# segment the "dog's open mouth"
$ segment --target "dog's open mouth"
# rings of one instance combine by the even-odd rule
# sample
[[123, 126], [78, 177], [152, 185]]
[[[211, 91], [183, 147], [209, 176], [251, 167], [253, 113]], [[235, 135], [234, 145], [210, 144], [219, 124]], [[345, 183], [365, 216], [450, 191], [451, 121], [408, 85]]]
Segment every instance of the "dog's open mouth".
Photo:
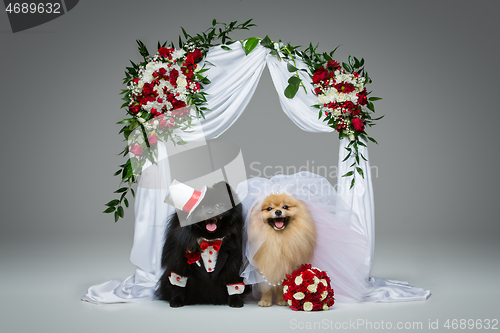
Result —
[[279, 218], [272, 218], [268, 219], [268, 223], [276, 230], [283, 230], [286, 226], [289, 218], [287, 217], [281, 217]]
[[205, 220], [205, 226], [207, 231], [211, 232], [215, 232], [217, 228], [217, 223], [223, 218], [221, 217], [215, 217], [217, 218], [208, 219], [210, 220]]

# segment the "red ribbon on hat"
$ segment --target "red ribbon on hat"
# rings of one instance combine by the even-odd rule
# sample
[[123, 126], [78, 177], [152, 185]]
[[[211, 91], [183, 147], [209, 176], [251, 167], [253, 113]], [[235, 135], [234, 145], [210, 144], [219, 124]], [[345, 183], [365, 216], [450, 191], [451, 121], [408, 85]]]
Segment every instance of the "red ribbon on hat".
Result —
[[200, 247], [202, 251], [206, 250], [209, 246], [212, 246], [214, 250], [214, 251], [218, 252], [221, 246], [222, 240], [208, 241], [204, 240], [200, 243]]
[[197, 203], [200, 197], [202, 192], [200, 191], [194, 190], [194, 191], [191, 197], [186, 203], [183, 207], [182, 210], [185, 212], [190, 212], [195, 204]]

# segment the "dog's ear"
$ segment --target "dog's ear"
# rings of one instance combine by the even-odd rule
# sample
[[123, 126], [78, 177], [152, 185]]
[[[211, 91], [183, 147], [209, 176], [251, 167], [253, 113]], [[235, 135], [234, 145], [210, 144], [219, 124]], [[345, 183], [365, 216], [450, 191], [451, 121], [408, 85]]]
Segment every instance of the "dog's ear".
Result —
[[235, 207], [236, 206], [234, 198], [234, 193], [235, 193], [231, 186], [226, 182], [224, 181], [220, 181], [212, 186], [213, 189], [220, 191], [220, 193], [225, 192], [227, 192], [229, 196], [232, 206], [233, 207]]

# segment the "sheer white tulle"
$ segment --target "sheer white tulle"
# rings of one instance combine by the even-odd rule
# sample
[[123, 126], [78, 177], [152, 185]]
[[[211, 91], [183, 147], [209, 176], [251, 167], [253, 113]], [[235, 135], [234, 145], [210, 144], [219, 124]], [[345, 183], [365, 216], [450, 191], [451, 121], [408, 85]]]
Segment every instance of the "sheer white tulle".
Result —
[[[358, 177], [353, 189], [349, 191], [349, 179], [339, 177], [337, 193], [318, 201], [305, 198], [321, 232], [313, 264], [337, 278], [334, 284], [338, 301], [359, 301], [382, 302], [424, 300], [431, 294], [428, 290], [412, 287], [405, 282], [368, 278], [373, 260], [374, 232], [374, 205], [368, 151], [364, 146], [359, 148], [368, 161], [361, 161], [360, 167], [364, 170], [365, 178]], [[332, 128], [317, 118], [317, 109], [310, 106], [317, 103], [309, 77], [300, 71], [306, 91], [301, 88], [293, 99], [286, 98], [283, 92], [290, 76], [286, 63], [269, 54], [269, 50], [259, 45], [247, 56], [239, 43], [233, 43], [230, 51], [217, 47], [210, 49], [203, 64], [211, 70], [206, 72], [212, 83], [206, 88], [208, 105], [211, 110], [200, 122], [200, 126], [192, 134], [178, 133], [187, 141], [205, 144], [205, 140], [216, 138], [226, 131], [240, 116], [252, 97], [264, 68], [267, 64], [280, 101], [283, 111], [302, 130], [312, 132], [333, 132]], [[156, 284], [162, 272], [160, 260], [167, 217], [176, 210], [164, 202], [171, 179], [167, 156], [163, 156], [157, 165], [149, 165], [136, 190], [134, 243], [131, 253], [131, 261], [136, 267], [136, 273], [123, 281], [114, 280], [90, 287], [83, 300], [95, 303], [133, 302], [154, 299]], [[345, 157], [348, 141], [340, 140], [338, 175], [346, 173], [351, 162], [341, 162]], [[308, 182], [317, 182], [323, 187], [332, 187], [324, 178], [310, 174], [290, 176], [304, 178]], [[271, 180], [249, 180], [255, 184], [287, 180], [279, 177]], [[258, 279], [249, 267], [244, 273], [247, 280]], [[306, 68], [299, 58], [296, 67]]]
[[[332, 287], [335, 292], [335, 297], [338, 302], [350, 302], [361, 301], [370, 290], [368, 280], [370, 269], [370, 241], [363, 231], [362, 224], [358, 218], [337, 194], [331, 184], [323, 177], [307, 172], [303, 172], [293, 175], [277, 175], [270, 179], [260, 178], [253, 178], [238, 187], [237, 193], [242, 190], [249, 192], [242, 202], [246, 216], [246, 228], [248, 228], [250, 213], [253, 207], [262, 205], [263, 200], [271, 193], [285, 193], [289, 194], [305, 203], [316, 225], [317, 235], [317, 243], [313, 260], [311, 264], [327, 272], [332, 282]], [[251, 239], [245, 251], [245, 258], [248, 263], [242, 275], [245, 283], [250, 284], [265, 282], [253, 260], [254, 255], [265, 240], [265, 228], [260, 239]]]

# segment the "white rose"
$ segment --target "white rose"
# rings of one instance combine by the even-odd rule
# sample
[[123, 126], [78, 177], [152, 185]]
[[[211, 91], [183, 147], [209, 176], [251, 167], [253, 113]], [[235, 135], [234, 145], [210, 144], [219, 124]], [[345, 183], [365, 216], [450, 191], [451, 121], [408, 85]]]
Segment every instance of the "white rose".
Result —
[[283, 292], [285, 295], [288, 289], [288, 287], [286, 284], [283, 288]]
[[288, 300], [288, 305], [291, 306], [292, 304], [292, 300]]
[[326, 287], [327, 286], [327, 282], [326, 279], [321, 279], [320, 282]]
[[172, 52], [172, 59], [174, 60], [178, 60], [176, 59], [182, 58], [185, 53], [186, 52], [182, 49], [178, 50], [174, 50], [176, 51]]
[[323, 291], [321, 295], [321, 299], [319, 300], [324, 300], [327, 296], [328, 295], [328, 291]]
[[355, 139], [355, 138], [354, 134], [350, 134], [349, 136], [349, 140], [352, 141], [356, 140]]
[[315, 282], [313, 283], [317, 285], [319, 282], [320, 281], [318, 277], [314, 276], [313, 281]]
[[297, 276], [295, 279], [295, 283], [296, 285], [300, 285], [303, 281], [302, 277], [301, 276]]
[[304, 299], [305, 295], [304, 293], [300, 292], [296, 293], [293, 295], [293, 299], [294, 297], [297, 301], [298, 300]]
[[183, 76], [178, 76], [177, 80], [176, 83], [177, 81], [177, 86], [181, 88], [183, 88], [187, 87], [187, 81], [185, 77]]
[[313, 307], [313, 304], [310, 302], [305, 302], [303, 306], [305, 312], [306, 311], [312, 311]]
[[323, 310], [326, 311], [330, 308], [328, 306], [327, 303], [324, 303], [323, 306]]
[[324, 105], [322, 104], [327, 104], [328, 102], [328, 98], [325, 94], [322, 94], [318, 95], [318, 100], [319, 104]]
[[309, 292], [314, 293], [317, 291], [317, 285], [315, 284], [310, 284], [307, 288]]

